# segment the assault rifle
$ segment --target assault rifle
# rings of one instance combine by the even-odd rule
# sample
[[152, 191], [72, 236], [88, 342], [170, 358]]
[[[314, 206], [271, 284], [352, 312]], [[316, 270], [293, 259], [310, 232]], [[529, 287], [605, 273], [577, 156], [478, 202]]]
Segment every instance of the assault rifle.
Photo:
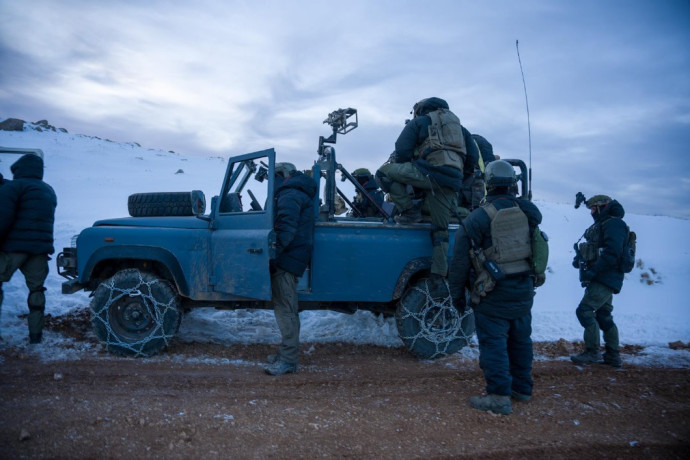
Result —
[[[584, 277], [584, 273], [587, 269], [586, 261], [581, 252], [578, 244], [584, 235], [584, 234], [574, 244], [574, 249], [577, 262], [578, 260], [579, 277], [582, 287], [586, 287], [589, 283], [588, 281], [583, 281]], [[582, 203], [586, 201], [586, 198], [582, 192], [577, 192], [576, 197], [574, 209], [578, 209]]]
[[578, 263], [579, 277], [580, 282], [582, 287], [586, 287], [589, 283], [589, 281], [584, 281], [584, 274], [587, 269], [587, 265], [585, 260], [580, 251], [578, 245], [579, 239], [578, 242], [574, 243], [574, 250], [576, 255], [576, 259]]

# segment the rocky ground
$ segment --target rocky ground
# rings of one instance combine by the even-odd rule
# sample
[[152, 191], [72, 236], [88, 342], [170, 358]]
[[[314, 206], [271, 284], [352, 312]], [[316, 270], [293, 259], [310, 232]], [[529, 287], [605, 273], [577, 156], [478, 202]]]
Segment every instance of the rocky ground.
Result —
[[[481, 393], [485, 384], [475, 359], [460, 354], [433, 361], [419, 361], [404, 350], [343, 344], [304, 344], [299, 373], [273, 378], [262, 372], [262, 360], [273, 349], [264, 345], [226, 347], [212, 344], [188, 344], [175, 342], [165, 355], [146, 359], [121, 358], [94, 351], [70, 360], [44, 360], [40, 348], [0, 350], [0, 458], [326, 458], [341, 457], [397, 459], [431, 458], [686, 458], [690, 445], [690, 370], [625, 365], [621, 370], [602, 365], [575, 366], [565, 358], [574, 346], [565, 342], [535, 344], [538, 359], [534, 368], [535, 391], [533, 401], [513, 404], [514, 414], [505, 417], [474, 410], [468, 404], [469, 396]], [[74, 328], [75, 348], [87, 338]], [[640, 350], [627, 347], [623, 354], [624, 362]], [[48, 322], [56, 330], [60, 325]]]

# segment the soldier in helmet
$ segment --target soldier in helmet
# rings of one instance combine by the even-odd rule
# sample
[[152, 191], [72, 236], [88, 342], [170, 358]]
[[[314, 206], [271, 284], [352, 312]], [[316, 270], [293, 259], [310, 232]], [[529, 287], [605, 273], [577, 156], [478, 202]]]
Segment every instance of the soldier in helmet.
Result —
[[[448, 269], [447, 254], [449, 246], [448, 226], [451, 217], [456, 216], [457, 196], [462, 187], [463, 171], [473, 174], [477, 163], [478, 150], [469, 132], [461, 124], [457, 116], [451, 112], [446, 101], [435, 96], [417, 102], [413, 108], [413, 119], [406, 124], [395, 143], [395, 151], [390, 160], [376, 171], [376, 179], [382, 189], [389, 194], [400, 214], [394, 218], [398, 224], [412, 224], [422, 221], [422, 204], [429, 209], [431, 220], [432, 262], [430, 271], [433, 289], [442, 288]], [[408, 194], [407, 186], [412, 186], [415, 190], [423, 193], [423, 200], [416, 201]]]
[[[616, 367], [622, 366], [619, 351], [619, 332], [612, 315], [613, 307], [612, 302], [613, 294], [618, 294], [622, 287], [624, 274], [618, 266], [628, 234], [628, 228], [623, 219], [625, 212], [621, 204], [605, 195], [596, 195], [585, 202], [591, 213], [594, 222], [584, 233], [585, 243], [580, 245], [582, 250], [577, 253], [572, 264], [576, 268], [582, 267], [580, 281], [585, 290], [584, 295], [576, 310], [577, 317], [584, 330], [584, 352], [570, 357], [573, 363], [584, 364], [601, 362]], [[600, 350], [600, 331], [603, 333], [606, 350], [602, 358]]]
[[[359, 168], [352, 172], [353, 177], [363, 186], [367, 193], [374, 201], [378, 206], [382, 206], [384, 196], [370, 171], [365, 168]], [[374, 217], [379, 216], [378, 210], [371, 200], [366, 197], [357, 189], [355, 197], [353, 199], [353, 204], [357, 211], [353, 209], [350, 214], [354, 217]]]
[[[531, 335], [531, 311], [535, 287], [531, 263], [531, 236], [542, 219], [541, 212], [531, 201], [516, 198], [516, 175], [512, 165], [502, 159], [488, 163], [485, 172], [487, 191], [486, 202], [472, 212], [462, 222], [455, 236], [454, 255], [450, 265], [448, 281], [454, 305], [462, 311], [465, 307], [465, 285], [472, 285], [472, 299], [480, 356], [479, 361], [486, 383], [486, 395], [470, 397], [470, 403], [475, 409], [502, 414], [512, 414], [511, 398], [521, 402], [531, 399], [533, 383], [531, 376], [533, 353]], [[485, 263], [478, 263], [477, 253], [485, 257]], [[495, 267], [494, 271], [489, 273], [486, 266]]]
[[270, 262], [272, 297], [276, 320], [281, 333], [281, 344], [277, 354], [269, 356], [265, 372], [271, 375], [279, 375], [296, 372], [298, 361], [300, 324], [297, 291], [297, 278], [303, 274], [310, 261], [313, 246], [314, 214], [314, 202], [317, 186], [312, 178], [296, 169], [292, 163], [276, 163], [275, 168], [275, 184], [274, 229], [276, 237], [276, 255]]

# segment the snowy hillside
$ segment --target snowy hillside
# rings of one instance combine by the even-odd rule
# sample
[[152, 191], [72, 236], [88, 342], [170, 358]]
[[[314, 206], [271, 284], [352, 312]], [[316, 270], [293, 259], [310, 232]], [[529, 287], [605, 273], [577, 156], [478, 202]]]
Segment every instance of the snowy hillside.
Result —
[[[41, 148], [45, 155], [45, 181], [52, 185], [58, 196], [55, 231], [55, 250], [68, 246], [73, 236], [97, 219], [127, 216], [127, 196], [136, 192], [202, 190], [208, 200], [219, 192], [228, 157], [247, 152], [230, 152], [224, 157], [184, 154], [143, 148], [135, 144], [122, 144], [96, 138], [60, 132], [39, 132], [28, 127], [22, 132], [0, 131], [0, 147]], [[625, 220], [638, 236], [638, 256], [643, 263], [627, 275], [622, 292], [614, 298], [614, 317], [619, 327], [621, 343], [645, 346], [645, 350], [637, 359], [650, 363], [690, 366], [690, 354], [687, 350], [671, 351], [668, 347], [669, 342], [690, 342], [690, 315], [687, 298], [687, 284], [690, 279], [690, 221], [666, 217], [627, 214]], [[572, 245], [592, 221], [586, 209], [574, 209], [571, 203], [561, 204], [538, 201], [539, 190], [535, 190], [536, 202], [544, 216], [542, 227], [549, 235], [551, 253], [546, 285], [538, 290], [533, 311], [533, 337], [534, 341], [581, 340], [582, 330], [574, 313], [583, 291], [577, 280], [577, 272], [570, 266], [573, 255]], [[211, 341], [229, 345], [241, 343], [277, 343], [279, 336], [271, 311], [219, 311], [201, 308], [185, 316], [179, 338], [190, 341]], [[349, 315], [330, 312], [303, 312], [302, 342], [340, 341], [402, 347], [393, 320], [386, 320], [366, 312]], [[17, 317], [26, 313], [26, 289], [22, 275], [16, 274], [12, 280], [4, 285], [5, 298], [0, 319], [1, 346], [26, 346], [26, 320]], [[55, 316], [64, 315], [89, 304], [87, 294], [62, 295], [59, 290], [62, 280], [51, 261], [51, 272], [47, 281], [47, 313]], [[11, 155], [0, 155], [0, 173], [11, 179], [9, 167], [19, 157]], [[66, 340], [56, 333], [46, 331], [46, 343], [57, 345]], [[605, 183], [599, 190], [580, 190], [588, 195], [607, 192]], [[574, 194], [578, 191], [577, 184], [562, 184]], [[299, 169], [309, 168], [312, 164], [296, 164]], [[295, 161], [290, 158], [281, 158], [278, 151], [280, 161]], [[342, 163], [347, 169], [356, 166]], [[381, 153], [381, 162], [388, 155]]]

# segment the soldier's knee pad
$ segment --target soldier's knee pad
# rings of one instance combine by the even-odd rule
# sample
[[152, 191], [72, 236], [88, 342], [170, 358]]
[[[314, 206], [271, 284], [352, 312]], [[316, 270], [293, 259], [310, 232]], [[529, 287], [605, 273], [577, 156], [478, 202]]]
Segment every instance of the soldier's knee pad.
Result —
[[586, 328], [596, 323], [597, 321], [593, 310], [579, 306], [576, 310], [576, 315], [582, 327]]
[[45, 308], [45, 303], [46, 301], [44, 292], [46, 291], [46, 287], [42, 287], [42, 288], [35, 290], [30, 291], [27, 302], [30, 311], [43, 311]]
[[615, 324], [613, 321], [612, 315], [608, 311], [598, 310], [596, 314], [596, 319], [598, 323], [601, 330], [605, 332], [611, 329]]

